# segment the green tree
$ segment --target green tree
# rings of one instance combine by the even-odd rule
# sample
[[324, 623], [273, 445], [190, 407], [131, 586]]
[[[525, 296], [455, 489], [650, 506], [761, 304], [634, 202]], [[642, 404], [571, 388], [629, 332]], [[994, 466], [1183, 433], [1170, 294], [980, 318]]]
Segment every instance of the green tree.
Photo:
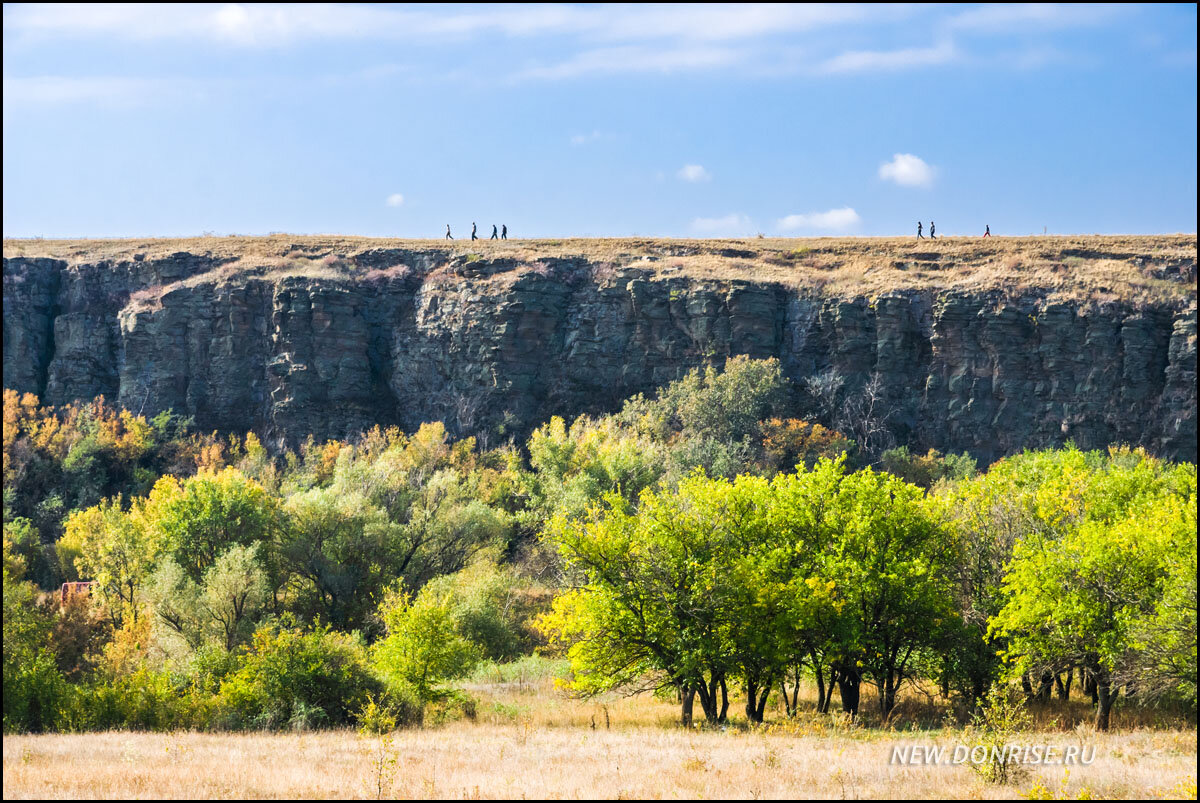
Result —
[[362, 495], [341, 492], [332, 488], [316, 488], [290, 497], [285, 504], [287, 521], [279, 551], [282, 567], [293, 579], [293, 604], [298, 612], [310, 618], [319, 617], [336, 627], [347, 630], [362, 627], [367, 617], [381, 599], [383, 588], [400, 573], [401, 526], [390, 522], [384, 510], [370, 504]]
[[155, 485], [144, 508], [145, 521], [158, 535], [165, 553], [170, 555], [193, 580], [199, 582], [204, 574], [228, 548], [235, 545], [248, 546], [273, 540], [279, 524], [278, 502], [257, 483], [234, 468], [226, 468], [219, 472], [203, 471], [181, 482], [171, 477], [163, 477]]
[[544, 625], [557, 641], [567, 645], [573, 671], [573, 688], [586, 694], [620, 687], [670, 687], [680, 691], [682, 723], [691, 724], [694, 700], [698, 695], [706, 718], [711, 724], [725, 720], [728, 703], [726, 684], [735, 667], [727, 626], [734, 603], [727, 597], [728, 560], [733, 553], [730, 530], [737, 522], [728, 515], [732, 483], [694, 475], [681, 482], [677, 491], [643, 492], [636, 512], [617, 494], [607, 495], [605, 509], [595, 509], [589, 521], [573, 521], [560, 516], [552, 523], [549, 536], [561, 552], [568, 571], [577, 575], [576, 588], [558, 597]]
[[64, 708], [69, 705], [70, 688], [58, 668], [49, 644], [54, 620], [36, 607], [37, 591], [33, 584], [22, 579], [20, 561], [10, 553], [10, 542], [4, 542], [3, 593], [3, 722], [5, 732], [50, 730], [58, 726]]
[[107, 500], [96, 506], [73, 514], [67, 521], [64, 539], [78, 555], [74, 560], [79, 577], [94, 582], [94, 587], [105, 601], [115, 624], [119, 627], [127, 616], [136, 621], [142, 601], [142, 592], [162, 552], [161, 540], [158, 532], [147, 526], [140, 501], [136, 499], [130, 512], [123, 512], [116, 500]]
[[1166, 554], [1166, 574], [1163, 584], [1164, 590], [1152, 611], [1133, 627], [1137, 649], [1126, 677], [1144, 697], [1152, 699], [1164, 695], [1175, 695], [1194, 705], [1197, 697], [1197, 540], [1194, 532], [1188, 533], [1179, 528], [1172, 531]]
[[291, 626], [262, 625], [257, 629], [237, 671], [227, 676], [220, 684], [220, 704], [228, 714], [228, 723], [234, 727], [301, 728], [323, 725], [335, 726], [349, 724], [353, 718], [381, 688], [367, 665], [365, 647], [358, 638], [335, 632], [324, 626], [307, 631]]
[[387, 630], [387, 636], [374, 646], [374, 662], [380, 674], [388, 684], [411, 687], [422, 701], [430, 701], [445, 696], [444, 682], [467, 675], [481, 656], [481, 648], [463, 635], [455, 615], [455, 601], [448, 589], [428, 585], [413, 599], [400, 585], [389, 590], [380, 608]]
[[1126, 672], [1139, 651], [1136, 626], [1153, 612], [1162, 595], [1167, 571], [1166, 558], [1171, 540], [1194, 536], [1196, 531], [1195, 495], [1185, 498], [1169, 495], [1148, 498], [1129, 506], [1127, 516], [1115, 521], [1084, 521], [1055, 540], [1031, 535], [1018, 542], [1004, 584], [1009, 597], [992, 626], [1010, 639], [1009, 654], [1018, 673], [1070, 663], [1084, 667], [1095, 679], [1098, 699], [1095, 728], [1102, 731], [1109, 729], [1111, 709], [1116, 697], [1116, 680]]
[[581, 416], [568, 428], [562, 418], [556, 417], [533, 432], [528, 443], [530, 470], [525, 479], [531, 505], [545, 522], [561, 511], [569, 516], [580, 516], [605, 493], [616, 492], [635, 502], [642, 489], [650, 487], [662, 477], [666, 469], [667, 454], [662, 444], [646, 436], [621, 427], [612, 417], [594, 420]]
[[865, 677], [878, 688], [881, 715], [886, 718], [895, 706], [897, 692], [904, 682], [915, 678], [923, 654], [944, 645], [955, 618], [949, 573], [955, 559], [955, 541], [926, 506], [922, 490], [892, 476], [867, 469], [842, 477], [824, 513], [826, 525], [833, 529], [827, 558], [818, 578], [832, 582], [842, 603], [840, 626], [835, 628], [836, 640], [827, 648], [834, 662], [845, 711], [857, 714], [860, 682]]

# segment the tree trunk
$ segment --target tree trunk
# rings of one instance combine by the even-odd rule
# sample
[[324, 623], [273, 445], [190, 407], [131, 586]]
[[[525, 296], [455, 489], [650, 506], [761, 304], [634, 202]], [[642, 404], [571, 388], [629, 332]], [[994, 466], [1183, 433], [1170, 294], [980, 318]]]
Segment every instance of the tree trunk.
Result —
[[1040, 679], [1038, 689], [1036, 695], [1038, 700], [1044, 702], [1049, 700], [1054, 677], [1052, 673], [1043, 670]]
[[985, 696], [985, 688], [984, 677], [978, 673], [972, 678], [971, 697], [971, 705], [973, 709], [979, 705], [979, 701]]
[[687, 728], [691, 728], [693, 723], [693, 708], [696, 691], [694, 687], [688, 685], [683, 689], [681, 697], [681, 725]]
[[705, 684], [701, 682], [695, 688], [700, 698], [701, 705], [707, 722], [711, 725], [716, 724], [718, 720], [717, 712], [716, 689], [716, 683]]
[[823, 669], [819, 665], [815, 665], [814, 674], [816, 681], [818, 693], [817, 708], [817, 713], [825, 713], [827, 709], [826, 704], [826, 688], [823, 675]]
[[842, 702], [842, 712], [849, 713], [853, 717], [857, 716], [859, 707], [861, 676], [856, 670], [842, 670], [838, 674], [837, 682]]
[[1111, 685], [1106, 673], [1103, 677], [1099, 678], [1096, 683], [1098, 700], [1095, 724], [1096, 731], [1107, 732], [1109, 728], [1111, 710], [1115, 697], [1111, 692]]
[[885, 681], [881, 690], [880, 700], [881, 714], [885, 723], [895, 706], [896, 688], [896, 684], [893, 671], [889, 670], [885, 677]]
[[727, 686], [723, 677], [720, 681], [721, 701], [721, 706], [719, 715], [717, 721], [720, 725], [727, 721], [727, 713], [729, 705]]
[[760, 698], [758, 702], [755, 721], [759, 723], [763, 722], [765, 717], [765, 709], [769, 698], [770, 690], [770, 684], [765, 684], [762, 689], [760, 694]]
[[757, 716], [758, 686], [757, 682], [753, 679], [748, 678], [745, 683], [747, 698], [745, 707], [745, 711], [748, 721], [752, 723], [757, 722], [761, 722], [761, 718]]

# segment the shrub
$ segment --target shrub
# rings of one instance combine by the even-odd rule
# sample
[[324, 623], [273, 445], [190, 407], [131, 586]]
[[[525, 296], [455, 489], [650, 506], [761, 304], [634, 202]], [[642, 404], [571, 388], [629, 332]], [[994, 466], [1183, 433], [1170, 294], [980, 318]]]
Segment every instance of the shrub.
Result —
[[975, 746], [986, 748], [989, 760], [982, 763], [971, 763], [972, 768], [988, 783], [1003, 785], [1019, 779], [1025, 769], [1022, 765], [1015, 763], [1004, 752], [1012, 747], [1012, 737], [1030, 729], [1032, 718], [1018, 696], [1005, 686], [998, 684], [988, 693], [987, 704], [973, 717], [973, 728], [979, 736]]
[[95, 684], [82, 692], [80, 709], [76, 711], [73, 727], [92, 730], [125, 729], [152, 730], [170, 730], [194, 726], [200, 717], [192, 717], [189, 703], [191, 698], [180, 694], [172, 685], [169, 675], [164, 672], [142, 668], [133, 673]]
[[424, 705], [412, 687], [402, 683], [393, 683], [381, 693], [373, 696], [358, 713], [359, 732], [365, 735], [377, 735], [387, 733], [401, 727], [418, 727], [424, 723]]
[[455, 598], [448, 589], [428, 585], [414, 600], [400, 587], [389, 591], [380, 609], [389, 635], [375, 646], [375, 664], [384, 680], [392, 687], [398, 684], [410, 686], [421, 700], [426, 702], [445, 697], [447, 692], [441, 687], [446, 681], [462, 677], [469, 673], [479, 659], [480, 648], [464, 636], [454, 615]]
[[944, 455], [934, 449], [930, 449], [926, 455], [912, 455], [906, 445], [883, 451], [880, 460], [881, 467], [888, 472], [922, 488], [929, 489], [938, 481], [944, 479], [955, 481], [969, 479], [976, 475], [976, 460], [967, 454], [952, 454]]
[[341, 725], [352, 721], [353, 713], [361, 710], [373, 692], [379, 691], [379, 685], [367, 669], [363, 644], [355, 638], [320, 626], [310, 632], [284, 627], [262, 626], [255, 632], [252, 643], [238, 670], [221, 682], [220, 695], [225, 725], [235, 728], [255, 728], [310, 727], [318, 724]]

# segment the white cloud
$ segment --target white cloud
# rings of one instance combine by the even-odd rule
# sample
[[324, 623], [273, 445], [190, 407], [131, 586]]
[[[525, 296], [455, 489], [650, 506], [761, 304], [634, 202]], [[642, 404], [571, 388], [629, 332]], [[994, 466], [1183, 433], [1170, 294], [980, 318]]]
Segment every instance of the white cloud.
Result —
[[852, 228], [860, 223], [861, 219], [854, 209], [849, 207], [844, 207], [821, 212], [789, 215], [777, 221], [777, 227], [783, 230], [810, 229], [836, 231], [842, 231]]
[[577, 134], [570, 137], [570, 143], [575, 146], [578, 146], [597, 141], [608, 136], [597, 130], [595, 130], [588, 134]]
[[746, 215], [739, 213], [732, 213], [723, 217], [715, 218], [695, 218], [691, 223], [691, 230], [695, 233], [707, 236], [746, 236], [754, 233], [755, 228], [753, 222]]
[[117, 37], [124, 39], [183, 38], [209, 38], [240, 45], [279, 44], [305, 39], [365, 38], [411, 40], [426, 36], [457, 37], [494, 33], [511, 36], [548, 36], [572, 34], [599, 40], [647, 40], [669, 38], [696, 41], [736, 40], [864, 22], [882, 22], [910, 16], [917, 10], [903, 5], [873, 6], [858, 4], [716, 4], [691, 7], [610, 5], [585, 6], [558, 4], [440, 9], [402, 8], [361, 4], [188, 4], [148, 5], [128, 4], [51, 4], [5, 7], [5, 28], [20, 32]]
[[832, 74], [877, 71], [894, 71], [918, 67], [946, 64], [958, 58], [959, 54], [953, 43], [947, 40], [933, 47], [925, 48], [911, 48], [887, 51], [847, 51], [820, 64], [817, 71], [821, 73]]
[[395, 193], [388, 196], [386, 200], [387, 207], [398, 207], [403, 205], [405, 199], [403, 195], [399, 193]]
[[962, 12], [946, 21], [949, 27], [978, 34], [1018, 32], [1024, 34], [1066, 28], [1103, 24], [1127, 10], [1112, 4], [1080, 4], [1026, 3], [1022, 4], [988, 4]]
[[113, 108], [133, 107], [149, 101], [175, 98], [198, 99], [204, 95], [205, 83], [184, 79], [173, 80], [111, 76], [74, 77], [70, 76], [35, 76], [3, 79], [3, 99], [5, 105], [36, 106], [48, 106], [62, 104], [90, 104]]
[[928, 187], [932, 184], [936, 170], [914, 154], [906, 154], [896, 153], [891, 161], [880, 165], [878, 174], [881, 179], [892, 181], [901, 186]]
[[558, 80], [593, 74], [612, 74], [634, 72], [654, 72], [668, 74], [681, 71], [709, 69], [731, 66], [744, 60], [746, 54], [736, 49], [700, 46], [666, 47], [623, 46], [585, 51], [557, 64], [527, 68], [512, 76], [513, 80], [531, 79]]
[[702, 165], [693, 165], [689, 164], [682, 167], [677, 173], [676, 176], [682, 180], [694, 183], [711, 181], [712, 176]]

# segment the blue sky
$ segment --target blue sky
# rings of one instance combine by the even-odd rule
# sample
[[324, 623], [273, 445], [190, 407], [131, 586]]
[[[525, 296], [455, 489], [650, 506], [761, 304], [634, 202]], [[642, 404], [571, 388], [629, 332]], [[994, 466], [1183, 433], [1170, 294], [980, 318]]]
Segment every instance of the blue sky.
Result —
[[505, 222], [514, 236], [773, 236], [910, 234], [919, 218], [946, 234], [1015, 234], [1196, 232], [1196, 6], [961, 5], [829, 6], [412, 6], [304, 5], [70, 6], [4, 5], [3, 183], [5, 236], [146, 236], [286, 232], [440, 238], [449, 222], [457, 236]]

